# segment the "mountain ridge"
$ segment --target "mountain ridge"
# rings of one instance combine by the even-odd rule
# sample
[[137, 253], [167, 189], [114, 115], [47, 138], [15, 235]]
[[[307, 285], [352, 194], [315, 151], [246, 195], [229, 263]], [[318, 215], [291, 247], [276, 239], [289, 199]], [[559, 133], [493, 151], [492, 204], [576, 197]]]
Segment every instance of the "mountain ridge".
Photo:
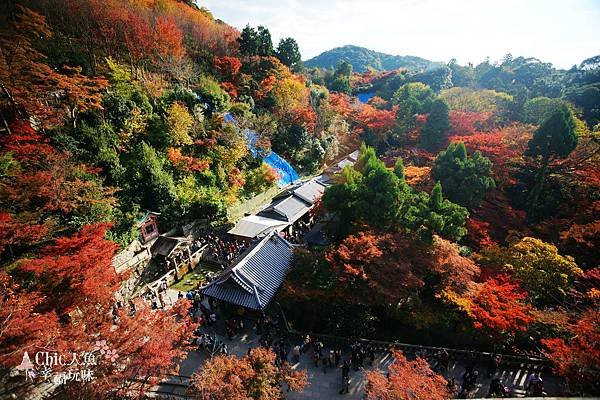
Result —
[[417, 56], [410, 56], [392, 55], [385, 53], [375, 51], [364, 47], [353, 45], [343, 45], [326, 51], [304, 62], [306, 67], [335, 68], [340, 61], [345, 60], [351, 63], [355, 72], [366, 72], [370, 67], [378, 71], [392, 70], [400, 68], [419, 69], [425, 69], [437, 63]]

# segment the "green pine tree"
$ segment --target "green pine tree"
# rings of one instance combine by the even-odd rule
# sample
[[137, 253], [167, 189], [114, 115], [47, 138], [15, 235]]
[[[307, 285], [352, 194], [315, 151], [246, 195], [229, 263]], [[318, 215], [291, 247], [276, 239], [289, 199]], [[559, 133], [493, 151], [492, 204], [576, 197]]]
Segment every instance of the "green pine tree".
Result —
[[577, 145], [578, 139], [575, 129], [575, 123], [571, 111], [564, 105], [554, 110], [542, 123], [539, 128], [535, 131], [533, 137], [529, 142], [525, 155], [540, 160], [540, 167], [535, 177], [534, 185], [528, 194], [529, 216], [531, 217], [535, 214], [535, 210], [544, 187], [549, 165], [553, 160], [567, 158]]
[[495, 187], [495, 183], [491, 176], [492, 174], [492, 162], [477, 151], [472, 157], [468, 157], [466, 148], [463, 142], [451, 143], [445, 151], [440, 152], [434, 163], [432, 170], [432, 177], [441, 183], [448, 198], [453, 202], [472, 209], [478, 206], [488, 190]]
[[448, 106], [444, 100], [440, 99], [436, 99], [432, 104], [430, 113], [426, 122], [421, 129], [419, 138], [420, 142], [420, 146], [431, 152], [437, 151], [444, 141], [446, 132], [450, 129], [449, 115]]

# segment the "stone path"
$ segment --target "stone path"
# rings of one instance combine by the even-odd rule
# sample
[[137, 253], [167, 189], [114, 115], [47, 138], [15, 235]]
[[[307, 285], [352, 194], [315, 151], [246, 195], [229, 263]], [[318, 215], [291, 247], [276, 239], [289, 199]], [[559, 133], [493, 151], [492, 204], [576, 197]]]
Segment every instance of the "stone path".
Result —
[[[302, 355], [299, 363], [295, 364], [294, 368], [307, 371], [309, 385], [300, 393], [286, 393], [287, 399], [294, 400], [305, 400], [345, 399], [358, 400], [364, 397], [365, 378], [362, 369], [358, 371], [350, 370], [350, 393], [342, 395], [338, 394], [341, 387], [341, 368], [324, 369], [315, 367], [312, 358], [311, 350], [306, 354]], [[240, 356], [246, 355], [249, 348], [259, 347], [259, 338], [250, 327], [252, 322], [247, 322], [245, 331], [237, 335], [230, 342], [226, 337], [220, 323], [213, 327], [202, 327], [203, 332], [217, 335], [227, 345], [229, 354]], [[513, 367], [509, 369], [500, 369], [497, 376], [501, 378], [502, 382], [511, 389], [515, 397], [523, 397], [525, 393], [524, 388], [528, 376], [532, 371], [525, 367]], [[207, 356], [204, 352], [192, 351], [180, 365], [180, 376], [190, 376], [201, 367]], [[469, 397], [486, 397], [491, 379], [487, 375], [487, 366], [482, 363], [475, 363], [475, 368], [479, 373], [479, 378], [477, 389], [473, 391]], [[169, 383], [158, 386], [162, 392], [169, 392], [176, 394], [184, 395], [187, 379], [171, 378]], [[550, 395], [556, 395], [562, 392], [562, 382], [547, 372], [542, 372], [546, 392]], [[373, 366], [368, 366], [368, 360], [365, 364], [366, 369], [376, 369], [385, 372], [389, 364], [393, 361], [389, 352], [378, 352]], [[463, 361], [451, 361], [449, 371], [445, 374], [446, 378], [454, 378], [460, 383], [467, 363]], [[346, 348], [343, 359], [349, 358], [349, 352]], [[325, 343], [325, 351], [330, 350]], [[412, 358], [412, 354], [406, 356]]]

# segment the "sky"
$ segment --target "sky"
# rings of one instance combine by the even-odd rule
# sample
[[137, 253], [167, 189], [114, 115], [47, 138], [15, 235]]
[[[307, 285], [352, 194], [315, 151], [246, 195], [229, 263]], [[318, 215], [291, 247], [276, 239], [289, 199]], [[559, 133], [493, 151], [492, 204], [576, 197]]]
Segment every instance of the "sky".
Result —
[[434, 61], [448, 61], [455, 57], [459, 64], [478, 63], [489, 57], [491, 61], [499, 60], [507, 53], [517, 56], [536, 57], [559, 68], [569, 68], [587, 58], [600, 54], [600, 0], [331, 0], [197, 0], [198, 5], [208, 8], [214, 16], [240, 29], [248, 23], [253, 26], [263, 25], [269, 28], [275, 45], [284, 37], [292, 37], [297, 40], [304, 61], [332, 48], [352, 44], [390, 54], [419, 56]]

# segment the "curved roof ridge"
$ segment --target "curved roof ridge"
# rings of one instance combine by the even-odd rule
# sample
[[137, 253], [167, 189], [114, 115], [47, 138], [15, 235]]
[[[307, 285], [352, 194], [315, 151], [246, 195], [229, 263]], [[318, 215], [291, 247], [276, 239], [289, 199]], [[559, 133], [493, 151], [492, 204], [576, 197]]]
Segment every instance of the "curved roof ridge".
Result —
[[251, 292], [253, 288], [254, 290], [258, 289], [262, 291], [263, 290], [253, 279], [248, 276], [241, 270], [233, 270], [233, 278], [236, 282], [241, 285], [245, 291]]

